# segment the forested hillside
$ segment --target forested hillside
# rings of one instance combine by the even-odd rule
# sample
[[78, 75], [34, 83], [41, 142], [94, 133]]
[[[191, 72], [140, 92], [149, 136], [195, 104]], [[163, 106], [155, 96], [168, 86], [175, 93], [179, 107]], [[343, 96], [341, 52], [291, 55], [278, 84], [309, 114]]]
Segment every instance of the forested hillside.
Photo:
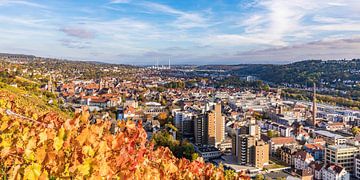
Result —
[[356, 82], [350, 83], [353, 81], [360, 81], [360, 60], [338, 60], [330, 61], [312, 60], [310, 61], [305, 61], [297, 62], [289, 64], [281, 65], [239, 65], [238, 69], [231, 71], [240, 76], [252, 75], [257, 77], [262, 80], [278, 84], [296, 84], [304, 86], [312, 86], [312, 82], [316, 82], [321, 86], [326, 87], [330, 87], [338, 89], [349, 89], [350, 85], [354, 85], [350, 88], [360, 90], [360, 86]]

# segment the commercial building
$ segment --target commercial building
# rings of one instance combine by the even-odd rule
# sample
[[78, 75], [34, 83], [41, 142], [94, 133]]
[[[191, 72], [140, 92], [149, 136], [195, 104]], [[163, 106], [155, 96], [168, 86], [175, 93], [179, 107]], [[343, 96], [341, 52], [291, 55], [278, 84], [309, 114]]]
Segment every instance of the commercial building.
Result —
[[334, 145], [341, 145], [346, 144], [347, 140], [347, 138], [343, 136], [327, 131], [322, 130], [318, 130], [313, 132], [316, 138], [320, 138], [324, 139], [327, 143], [327, 144]]
[[330, 146], [326, 147], [325, 154], [325, 164], [333, 164], [338, 165], [342, 167], [344, 167], [347, 172], [351, 173], [355, 172], [354, 171], [355, 162], [354, 164], [355, 159], [355, 156], [359, 153], [359, 149], [357, 147], [345, 145], [328, 145]]

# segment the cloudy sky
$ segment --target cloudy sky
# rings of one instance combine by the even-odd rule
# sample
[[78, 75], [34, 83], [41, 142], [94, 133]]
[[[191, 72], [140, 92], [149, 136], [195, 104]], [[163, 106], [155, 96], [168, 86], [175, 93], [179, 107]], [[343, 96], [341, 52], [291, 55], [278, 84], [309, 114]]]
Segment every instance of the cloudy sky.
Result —
[[250, 63], [285, 63], [308, 59], [343, 59], [360, 58], [360, 0], [209, 0], [90, 0], [0, 0], [0, 52], [31, 54], [39, 56], [62, 58], [78, 60], [92, 60], [116, 63], [139, 64], [153, 64], [157, 61], [166, 64], [170, 58], [172, 63], [185, 64], [227, 64]]

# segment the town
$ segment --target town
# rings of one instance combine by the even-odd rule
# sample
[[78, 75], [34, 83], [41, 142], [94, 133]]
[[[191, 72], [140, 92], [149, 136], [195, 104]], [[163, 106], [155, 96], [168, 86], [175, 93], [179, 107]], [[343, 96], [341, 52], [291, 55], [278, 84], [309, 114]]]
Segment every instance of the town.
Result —
[[[39, 82], [38, 86], [44, 94], [48, 95], [48, 104], [57, 106], [67, 112], [74, 112], [89, 111], [91, 116], [89, 123], [95, 123], [98, 119], [111, 121], [115, 126], [117, 122], [126, 121], [142, 122], [143, 127], [146, 131], [148, 141], [154, 141], [157, 146], [165, 146], [170, 148], [175, 156], [181, 158], [194, 159], [201, 157], [208, 162], [238, 172], [243, 172], [252, 178], [259, 179], [360, 179], [360, 111], [346, 107], [321, 103], [317, 99], [317, 84], [313, 83], [311, 90], [313, 100], [309, 101], [285, 98], [282, 87], [271, 87], [253, 77], [237, 77], [245, 86], [222, 85], [216, 86], [230, 76], [218, 71], [206, 71], [194, 72], [192, 68], [184, 66], [171, 66], [170, 61], [165, 65], [143, 66], [128, 66], [64, 61], [18, 55], [3, 55], [1, 59], [0, 74], [4, 77], [20, 77]], [[8, 82], [12, 87], [20, 87], [25, 86], [18, 81]], [[94, 69], [90, 72], [81, 66], [90, 66]], [[65, 65], [59, 68], [55, 63]], [[70, 74], [65, 72], [77, 72]], [[116, 128], [110, 130], [116, 132]]]

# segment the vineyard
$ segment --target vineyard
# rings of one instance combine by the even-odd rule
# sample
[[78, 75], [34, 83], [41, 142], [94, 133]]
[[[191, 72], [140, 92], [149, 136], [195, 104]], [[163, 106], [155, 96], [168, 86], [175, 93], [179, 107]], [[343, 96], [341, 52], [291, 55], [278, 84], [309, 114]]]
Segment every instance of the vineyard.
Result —
[[[153, 145], [146, 140], [147, 136], [142, 127], [141, 122], [137, 123], [130, 121], [117, 123], [118, 131], [113, 135], [109, 130], [112, 123], [98, 120], [96, 124], [88, 124], [89, 114], [85, 108], [71, 119], [66, 119], [60, 116], [55, 112], [50, 111], [35, 115], [36, 109], [32, 113], [28, 110], [32, 106], [18, 106], [16, 96], [7, 96], [0, 89], [0, 152], [0, 176], [4, 179], [123, 179], [249, 179], [244, 176], [211, 164], [205, 162], [200, 158], [193, 161], [176, 158], [168, 148], [161, 147], [154, 149]], [[25, 116], [30, 113], [31, 117]]]

